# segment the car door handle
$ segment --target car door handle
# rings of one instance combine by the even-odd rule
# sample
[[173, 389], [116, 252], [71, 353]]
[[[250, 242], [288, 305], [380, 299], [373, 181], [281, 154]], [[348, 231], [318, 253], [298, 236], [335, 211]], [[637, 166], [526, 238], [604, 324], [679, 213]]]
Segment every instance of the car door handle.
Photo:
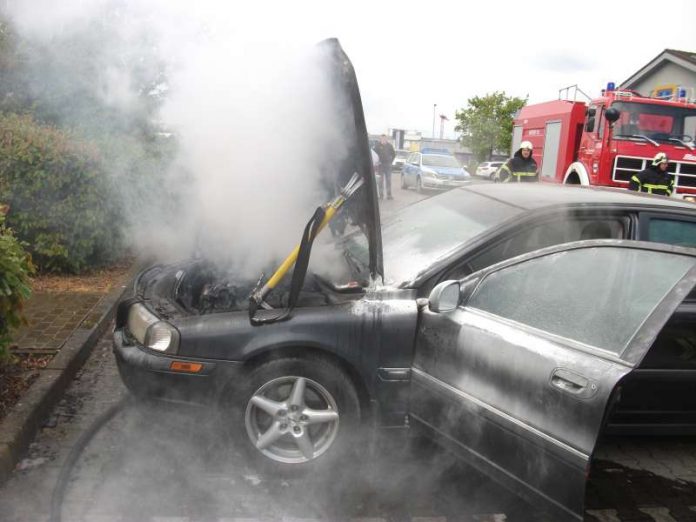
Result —
[[552, 386], [562, 391], [582, 398], [586, 398], [592, 395], [596, 392], [597, 388], [596, 384], [592, 382], [588, 379], [574, 372], [562, 368], [558, 368], [553, 371], [550, 382]]

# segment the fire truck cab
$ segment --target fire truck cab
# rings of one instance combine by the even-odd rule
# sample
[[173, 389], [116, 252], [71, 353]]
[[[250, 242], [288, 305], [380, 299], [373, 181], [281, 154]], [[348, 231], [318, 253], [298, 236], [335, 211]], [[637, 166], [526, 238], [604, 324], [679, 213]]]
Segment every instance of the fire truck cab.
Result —
[[636, 92], [615, 90], [610, 83], [600, 97], [587, 102], [560, 99], [523, 107], [513, 122], [513, 151], [524, 140], [529, 140], [534, 146], [533, 156], [539, 164], [540, 181], [572, 184], [614, 186], [626, 188], [631, 177], [648, 166], [657, 152], [665, 152], [670, 160], [668, 171], [674, 175], [676, 189], [673, 197], [696, 201], [696, 100], [688, 96], [687, 89], [679, 88], [669, 99], [645, 97]]

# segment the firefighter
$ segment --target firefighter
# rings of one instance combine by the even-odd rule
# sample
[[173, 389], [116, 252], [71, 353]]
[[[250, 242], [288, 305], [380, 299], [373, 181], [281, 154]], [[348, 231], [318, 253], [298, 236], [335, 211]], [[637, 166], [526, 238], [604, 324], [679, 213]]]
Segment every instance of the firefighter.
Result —
[[650, 166], [632, 177], [629, 183], [629, 190], [653, 194], [671, 196], [674, 189], [674, 180], [672, 175], [667, 171], [669, 160], [667, 156], [664, 152], [659, 152], [654, 157]]
[[496, 172], [495, 179], [496, 182], [507, 182], [511, 181], [522, 182], [538, 182], [537, 164], [532, 155], [533, 145], [528, 141], [523, 141], [513, 157], [506, 161], [500, 169]]

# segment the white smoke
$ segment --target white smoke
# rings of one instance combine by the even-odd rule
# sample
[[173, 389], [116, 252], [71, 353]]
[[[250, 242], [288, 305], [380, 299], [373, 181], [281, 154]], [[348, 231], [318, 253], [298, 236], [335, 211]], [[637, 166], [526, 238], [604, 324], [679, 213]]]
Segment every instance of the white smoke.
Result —
[[[326, 196], [319, 191], [320, 167], [347, 154], [342, 129], [349, 114], [336, 114], [336, 97], [318, 48], [300, 39], [282, 41], [272, 35], [265, 36], [250, 27], [256, 20], [239, 18], [227, 11], [220, 13], [214, 3], [171, 2], [162, 0], [75, 0], [57, 3], [47, 0], [9, 1], [6, 8], [21, 35], [50, 49], [58, 63], [68, 63], [67, 76], [79, 66], [67, 54], [76, 50], [62, 47], [60, 43], [103, 26], [110, 30], [103, 40], [89, 40], [96, 48], [80, 50], [98, 55], [100, 62], [92, 82], [93, 94], [118, 111], [138, 112], [147, 96], [164, 99], [155, 123], [178, 148], [177, 159], [161, 185], [129, 177], [129, 165], [145, 160], [128, 149], [109, 166], [128, 214], [127, 235], [136, 252], [167, 258], [187, 256], [198, 245], [203, 245], [205, 256], [236, 259], [246, 274], [257, 274], [261, 265], [286, 254], [297, 242], [307, 219]], [[145, 94], [132, 77], [134, 66], [154, 55], [165, 72], [164, 79]], [[172, 200], [178, 204], [175, 218], [160, 211]]]

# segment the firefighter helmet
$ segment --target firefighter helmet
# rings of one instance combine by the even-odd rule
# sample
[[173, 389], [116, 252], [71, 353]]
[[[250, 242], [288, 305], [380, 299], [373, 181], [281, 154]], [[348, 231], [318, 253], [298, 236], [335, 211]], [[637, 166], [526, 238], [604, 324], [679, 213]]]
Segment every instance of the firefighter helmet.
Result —
[[668, 163], [669, 161], [668, 157], [667, 157], [666, 153], [662, 152], [658, 152], [654, 157], [652, 161], [652, 166], [657, 166], [663, 163]]
[[520, 144], [519, 149], [524, 149], [533, 150], [533, 146], [531, 142], [529, 141], [522, 141]]

